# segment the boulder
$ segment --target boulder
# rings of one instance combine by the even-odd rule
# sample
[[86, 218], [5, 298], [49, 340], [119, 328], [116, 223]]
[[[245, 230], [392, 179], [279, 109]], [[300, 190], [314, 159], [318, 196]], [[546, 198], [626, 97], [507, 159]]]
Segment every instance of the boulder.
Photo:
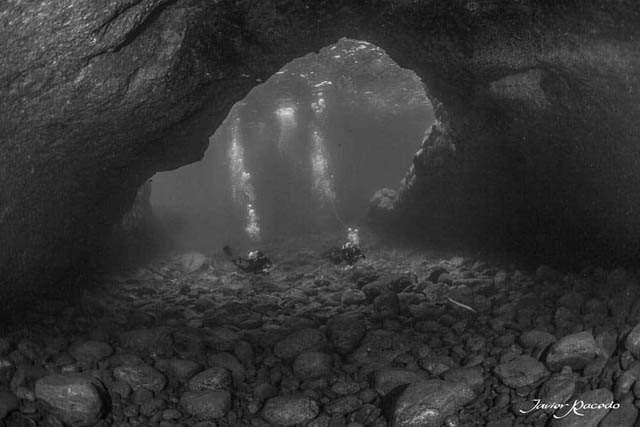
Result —
[[51, 375], [39, 379], [35, 385], [35, 397], [44, 404], [47, 410], [59, 418], [62, 422], [76, 426], [93, 426], [104, 414], [109, 404], [108, 395], [103, 386], [94, 379], [80, 375]]
[[547, 367], [553, 371], [559, 371], [565, 365], [570, 366], [572, 369], [577, 370], [584, 368], [590, 360], [594, 359], [599, 354], [599, 348], [592, 334], [586, 331], [570, 335], [561, 338], [551, 346], [545, 360]]
[[403, 389], [399, 387], [397, 393], [391, 393], [388, 397], [389, 401], [385, 403], [388, 413], [389, 425], [393, 427], [440, 427], [444, 420], [475, 398], [475, 394], [467, 384], [434, 379], [414, 383]]
[[506, 385], [512, 388], [518, 388], [532, 385], [541, 379], [547, 376], [548, 372], [544, 365], [536, 359], [529, 356], [521, 356], [511, 361], [498, 365], [494, 370], [495, 375]]
[[230, 371], [221, 367], [214, 367], [205, 370], [197, 374], [189, 380], [188, 387], [190, 391], [203, 391], [208, 390], [229, 389], [231, 386], [233, 381]]

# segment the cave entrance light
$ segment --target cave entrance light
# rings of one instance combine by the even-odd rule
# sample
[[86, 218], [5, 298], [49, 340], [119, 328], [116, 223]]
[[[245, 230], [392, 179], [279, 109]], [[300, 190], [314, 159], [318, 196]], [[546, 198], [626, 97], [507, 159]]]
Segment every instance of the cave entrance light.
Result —
[[290, 62], [264, 83], [257, 86], [240, 102], [235, 105], [211, 139], [200, 168], [180, 168], [175, 189], [183, 188], [186, 182], [196, 180], [209, 188], [194, 194], [182, 193], [180, 198], [193, 197], [209, 198], [199, 218], [209, 218], [209, 222], [192, 225], [204, 241], [224, 244], [240, 235], [252, 243], [287, 232], [294, 233], [329, 227], [335, 229], [360, 223], [366, 213], [369, 199], [375, 191], [383, 187], [396, 188], [408, 170], [425, 132], [433, 120], [433, 111], [421, 81], [412, 71], [400, 68], [381, 48], [364, 41], [341, 39], [337, 43]]

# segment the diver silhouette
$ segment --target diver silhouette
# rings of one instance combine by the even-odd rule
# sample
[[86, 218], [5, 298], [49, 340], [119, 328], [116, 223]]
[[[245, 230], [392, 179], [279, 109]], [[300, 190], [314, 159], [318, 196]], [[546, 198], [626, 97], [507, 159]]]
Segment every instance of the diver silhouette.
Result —
[[335, 264], [339, 264], [344, 261], [351, 266], [355, 264], [360, 259], [365, 259], [365, 253], [359, 245], [360, 242], [358, 229], [347, 228], [347, 242], [344, 243], [342, 247], [336, 247], [329, 249], [324, 256]]
[[270, 259], [264, 255], [264, 253], [260, 251], [250, 251], [246, 258], [240, 257], [234, 258], [232, 250], [227, 244], [223, 249], [224, 254], [228, 256], [236, 267], [240, 270], [246, 273], [261, 274], [269, 274], [272, 263]]

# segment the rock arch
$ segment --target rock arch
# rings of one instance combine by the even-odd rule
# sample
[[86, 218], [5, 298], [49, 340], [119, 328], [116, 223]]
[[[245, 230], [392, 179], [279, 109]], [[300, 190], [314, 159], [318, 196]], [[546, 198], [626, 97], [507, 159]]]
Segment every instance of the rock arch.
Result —
[[[636, 212], [640, 196], [640, 176], [637, 172], [640, 107], [638, 100], [640, 51], [636, 41], [640, 10], [632, 0], [603, 5], [599, 1], [577, 0], [559, 5], [549, 1], [397, 0], [355, 1], [326, 0], [210, 1], [130, 0], [100, 4], [87, 0], [66, 0], [62, 2], [4, 2], [0, 7], [0, 49], [6, 53], [0, 60], [0, 231], [0, 280], [4, 291], [20, 294], [25, 288], [58, 281], [81, 270], [87, 257], [131, 203], [139, 185], [153, 173], [199, 159], [210, 135], [233, 103], [291, 59], [346, 37], [367, 40], [381, 47], [403, 67], [413, 69], [427, 84], [431, 97], [446, 109], [441, 132], [432, 133], [408, 178], [401, 205], [427, 226], [440, 225], [473, 233], [478, 238], [519, 235], [518, 243], [533, 241], [557, 254], [580, 247], [631, 260], [639, 250], [640, 216]], [[445, 155], [428, 147], [442, 145], [456, 146]]]

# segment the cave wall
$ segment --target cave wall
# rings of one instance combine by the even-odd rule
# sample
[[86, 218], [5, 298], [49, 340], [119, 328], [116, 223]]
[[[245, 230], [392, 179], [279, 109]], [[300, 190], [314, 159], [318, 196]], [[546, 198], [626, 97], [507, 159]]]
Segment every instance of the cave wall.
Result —
[[[154, 173], [200, 159], [208, 139], [234, 102], [290, 60], [336, 41], [343, 36], [366, 40], [384, 48], [401, 66], [415, 70], [423, 79], [433, 100], [440, 102], [446, 114], [455, 151], [435, 161], [440, 178], [432, 180], [434, 173], [417, 167], [401, 192], [401, 206], [427, 226], [438, 222], [432, 207], [444, 205], [442, 220], [452, 228], [492, 234], [492, 227], [508, 218], [509, 230], [557, 239], [600, 242], [603, 248], [629, 253], [637, 249], [638, 158], [639, 88], [637, 33], [640, 12], [635, 2], [575, 0], [558, 5], [550, 1], [412, 1], [406, 0], [340, 1], [271, 0], [265, 1], [147, 0], [31, 2], [11, 0], [0, 3], [0, 190], [0, 283], [6, 296], [73, 277], [133, 201], [138, 187]], [[431, 165], [430, 150], [424, 150], [416, 164]], [[535, 207], [535, 221], [527, 213]]]

